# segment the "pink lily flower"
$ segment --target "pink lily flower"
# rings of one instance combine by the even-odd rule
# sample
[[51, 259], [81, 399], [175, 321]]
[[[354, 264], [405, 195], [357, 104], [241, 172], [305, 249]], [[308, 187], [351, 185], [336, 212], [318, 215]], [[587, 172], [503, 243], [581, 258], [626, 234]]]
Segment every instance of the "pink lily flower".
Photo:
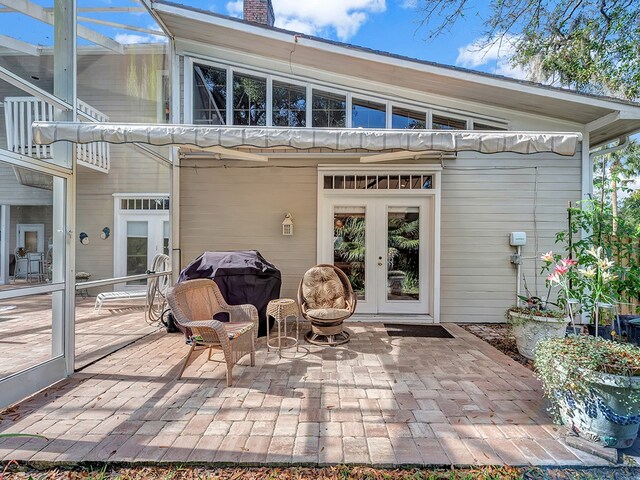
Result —
[[540, 257], [541, 259], [542, 260], [548, 263], [552, 263], [554, 260], [553, 252], [551, 250]]
[[564, 258], [566, 259], [562, 259], [560, 262], [562, 266], [569, 267], [577, 265], [577, 261], [574, 260], [569, 258]]

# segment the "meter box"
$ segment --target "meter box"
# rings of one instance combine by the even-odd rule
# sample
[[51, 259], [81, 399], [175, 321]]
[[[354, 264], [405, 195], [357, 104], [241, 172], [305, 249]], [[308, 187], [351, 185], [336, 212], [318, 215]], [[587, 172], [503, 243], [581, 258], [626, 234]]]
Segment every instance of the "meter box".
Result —
[[513, 246], [522, 246], [526, 245], [526, 233], [524, 232], [511, 232], [510, 237], [510, 245]]

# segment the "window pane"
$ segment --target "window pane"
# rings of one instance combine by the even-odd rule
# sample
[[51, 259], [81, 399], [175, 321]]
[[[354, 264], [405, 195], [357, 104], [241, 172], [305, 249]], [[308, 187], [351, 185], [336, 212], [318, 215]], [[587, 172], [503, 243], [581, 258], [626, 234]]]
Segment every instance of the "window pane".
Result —
[[234, 74], [233, 83], [233, 101], [234, 105], [233, 118], [234, 125], [262, 126], [266, 125], [266, 79], [247, 75]]
[[346, 96], [317, 90], [313, 90], [312, 103], [312, 123], [313, 127], [320, 127], [343, 128], [346, 126]]
[[357, 99], [353, 99], [352, 108], [352, 128], [386, 128], [386, 105], [365, 100]]
[[193, 120], [195, 124], [226, 125], [226, 105], [227, 93], [226, 76], [227, 74], [225, 70], [207, 66], [199, 65], [194, 65], [194, 95]]
[[499, 127], [491, 125], [474, 122], [474, 130], [480, 130], [499, 131], [503, 131], [507, 130], [507, 129], [503, 127]]
[[281, 82], [273, 81], [273, 126], [306, 127], [306, 88]]
[[426, 114], [423, 112], [418, 112], [396, 107], [393, 107], [392, 112], [392, 129], [426, 129]]
[[467, 128], [467, 124], [466, 120], [459, 119], [442, 116], [433, 114], [432, 119], [432, 129], [457, 130], [464, 130]]

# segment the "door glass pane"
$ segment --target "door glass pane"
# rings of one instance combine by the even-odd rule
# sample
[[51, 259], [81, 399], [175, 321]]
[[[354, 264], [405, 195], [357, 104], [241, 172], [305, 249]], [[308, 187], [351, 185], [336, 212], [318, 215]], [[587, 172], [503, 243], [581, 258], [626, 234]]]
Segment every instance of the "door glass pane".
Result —
[[387, 300], [414, 301], [419, 300], [419, 287], [420, 281], [419, 260], [420, 240], [419, 207], [389, 207], [387, 215], [388, 223], [387, 290]]
[[[146, 273], [147, 269], [148, 249], [148, 222], [138, 221], [127, 221], [127, 275], [137, 275]], [[129, 285], [145, 285], [147, 280], [137, 280], [126, 283]]]
[[366, 239], [365, 235], [366, 225], [365, 217], [366, 213], [365, 207], [334, 207], [334, 247], [333, 251], [334, 265], [343, 270], [348, 277], [359, 300], [365, 300], [365, 266], [366, 252], [365, 243]]

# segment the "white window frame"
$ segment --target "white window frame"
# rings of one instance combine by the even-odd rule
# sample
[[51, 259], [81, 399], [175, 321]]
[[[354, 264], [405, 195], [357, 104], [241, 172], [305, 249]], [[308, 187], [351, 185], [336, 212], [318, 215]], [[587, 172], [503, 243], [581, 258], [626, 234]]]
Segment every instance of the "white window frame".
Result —
[[[350, 124], [352, 125], [353, 121], [352, 117], [353, 113], [353, 99], [360, 100], [368, 101], [382, 105], [384, 105], [385, 109], [385, 125], [384, 129], [390, 129], [390, 122], [389, 122], [391, 106], [391, 102], [387, 100], [382, 100], [378, 98], [364, 94], [356, 94], [352, 93], [350, 97], [351, 102], [348, 106], [347, 114], [350, 120]], [[370, 128], [363, 127], [365, 130]], [[376, 129], [375, 127], [370, 129]]]
[[426, 112], [427, 129], [432, 129], [432, 115], [435, 114], [466, 121], [467, 129], [471, 130], [475, 121], [510, 130], [510, 122], [501, 118], [481, 115], [473, 112], [469, 112], [416, 102], [404, 98], [392, 99], [363, 90], [355, 92], [342, 86], [320, 81], [310, 81], [287, 75], [245, 65], [237, 65], [214, 59], [198, 54], [184, 52], [183, 72], [184, 92], [184, 121], [188, 124], [193, 124], [193, 67], [195, 63], [225, 70], [227, 74], [227, 125], [233, 126], [233, 76], [236, 72], [265, 78], [267, 85], [267, 97], [266, 101], [267, 113], [266, 126], [272, 126], [273, 113], [272, 108], [272, 82], [277, 81], [307, 87], [307, 124], [305, 128], [312, 128], [312, 89], [320, 90], [347, 96], [347, 109], [345, 123], [346, 128], [352, 128], [352, 121], [351, 114], [353, 97], [386, 105], [386, 129], [391, 129], [392, 123], [392, 107], [397, 107]]

